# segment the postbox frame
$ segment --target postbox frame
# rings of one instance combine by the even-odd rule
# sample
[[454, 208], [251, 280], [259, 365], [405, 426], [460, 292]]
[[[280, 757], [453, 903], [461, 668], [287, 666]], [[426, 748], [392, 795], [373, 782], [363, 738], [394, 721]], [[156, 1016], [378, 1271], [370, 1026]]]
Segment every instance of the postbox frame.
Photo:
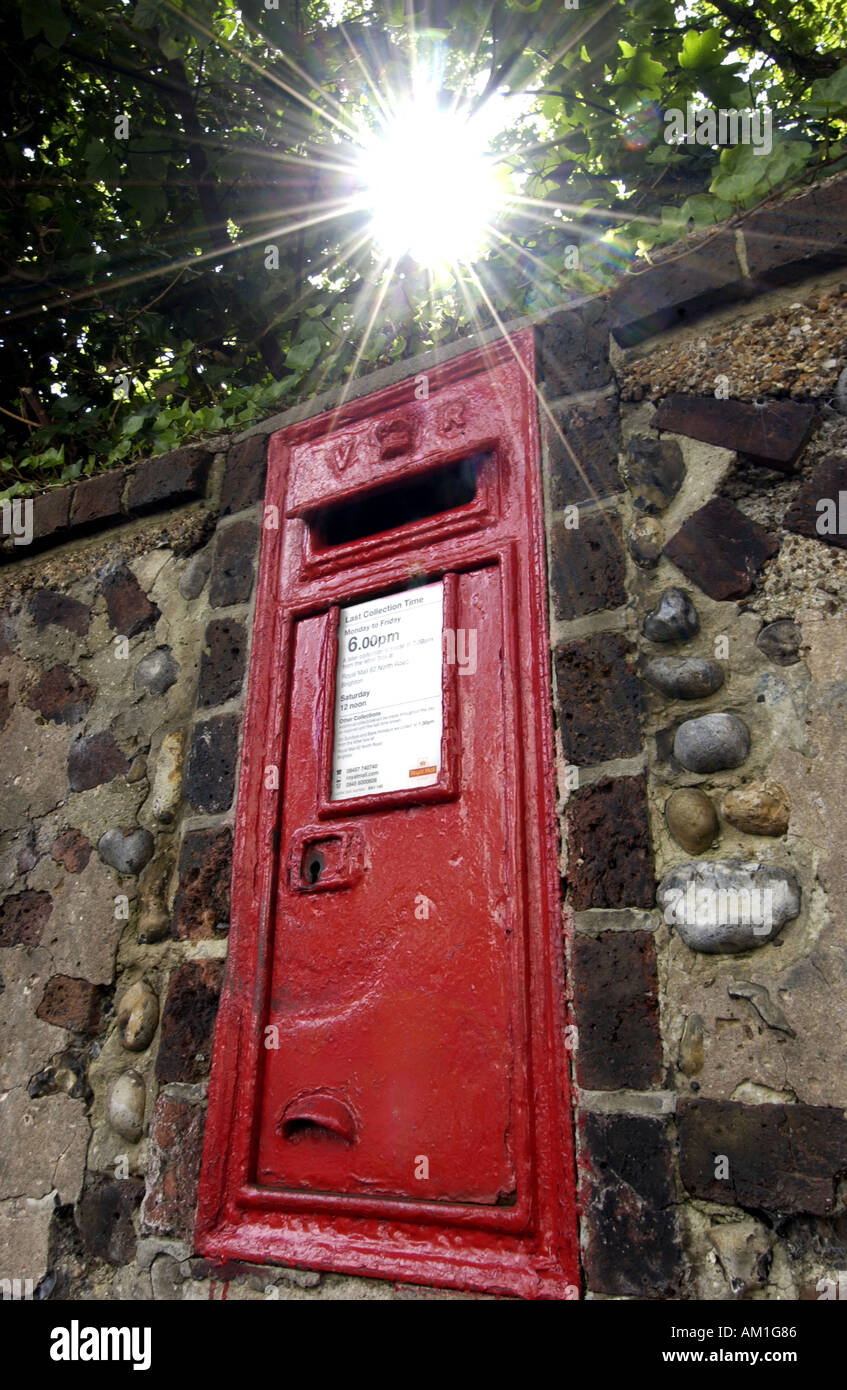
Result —
[[[556, 827], [544, 536], [532, 332], [528, 329], [429, 370], [425, 400], [415, 397], [418, 376], [283, 429], [270, 440], [260, 567], [235, 826], [230, 954], [216, 1031], [195, 1240], [197, 1250], [212, 1259], [275, 1262], [518, 1297], [573, 1298], [578, 1296], [575, 1178], [565, 1031], [565, 1002]], [[281, 792], [294, 623], [301, 618], [400, 589], [410, 553], [420, 557], [427, 580], [495, 563], [501, 574], [504, 672], [508, 672], [504, 745], [520, 803], [521, 882], [516, 885], [527, 924], [524, 997], [518, 1001], [525, 1048], [523, 1086], [528, 1147], [515, 1154], [522, 1182], [513, 1206], [489, 1207], [451, 1201], [386, 1198], [261, 1187], [253, 1178], [260, 1125], [257, 1104], [274, 909], [281, 864]], [[413, 476], [487, 448], [495, 455], [487, 486], [469, 507], [411, 523], [395, 536], [370, 537], [363, 544], [364, 562], [351, 577], [349, 544], [316, 554], [306, 540], [307, 520], [318, 504], [288, 491], [290, 456], [299, 445], [320, 447], [343, 431], [412, 412], [425, 423], [442, 404], [450, 422], [451, 401], [476, 392], [503, 427], [479, 439], [446, 439], [439, 447], [390, 464], [391, 477]], [[490, 534], [506, 488], [517, 488], [525, 510], [522, 535]], [[321, 823], [330, 837], [337, 818], [355, 821], [368, 798], [336, 801]], [[286, 526], [301, 527], [299, 555], [284, 546]], [[353, 498], [375, 485], [354, 480], [340, 491]], [[414, 791], [416, 803], [440, 789]]]

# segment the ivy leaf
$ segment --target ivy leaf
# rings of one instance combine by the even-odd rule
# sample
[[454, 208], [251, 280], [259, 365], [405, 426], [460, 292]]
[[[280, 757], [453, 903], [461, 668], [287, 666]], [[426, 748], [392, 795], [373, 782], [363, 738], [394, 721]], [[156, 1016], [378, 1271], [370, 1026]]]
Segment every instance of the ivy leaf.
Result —
[[802, 104], [804, 109], [816, 111], [833, 107], [839, 108], [847, 104], [847, 66], [841, 68], [830, 77], [819, 79], [812, 83], [809, 96]]
[[285, 359], [285, 365], [295, 371], [304, 373], [312, 367], [321, 353], [322, 347], [320, 340], [314, 336], [292, 347], [288, 352]]

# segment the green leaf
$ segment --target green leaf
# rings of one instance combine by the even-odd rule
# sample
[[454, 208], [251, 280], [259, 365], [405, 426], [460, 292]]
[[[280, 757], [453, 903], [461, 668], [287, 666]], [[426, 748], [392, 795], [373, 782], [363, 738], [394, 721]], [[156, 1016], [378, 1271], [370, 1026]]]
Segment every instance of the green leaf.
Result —
[[683, 69], [698, 71], [706, 70], [720, 65], [722, 57], [726, 51], [724, 38], [717, 29], [707, 29], [703, 31], [690, 30], [686, 32], [683, 43], [683, 47], [679, 54], [679, 63]]
[[311, 337], [291, 348], [285, 357], [285, 365], [295, 371], [306, 372], [312, 367], [322, 351], [322, 345], [319, 339]]
[[809, 97], [802, 102], [804, 109], [811, 110], [827, 109], [831, 107], [839, 108], [847, 104], [847, 65], [827, 78], [819, 79], [812, 83]]

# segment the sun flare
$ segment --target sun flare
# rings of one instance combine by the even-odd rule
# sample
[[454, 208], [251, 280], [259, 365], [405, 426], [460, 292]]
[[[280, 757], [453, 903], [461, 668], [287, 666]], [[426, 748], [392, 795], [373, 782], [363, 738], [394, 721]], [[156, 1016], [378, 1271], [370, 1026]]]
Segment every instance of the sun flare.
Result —
[[485, 247], [487, 229], [503, 201], [502, 187], [490, 148], [492, 121], [486, 110], [476, 114], [441, 108], [435, 96], [419, 95], [387, 119], [379, 132], [367, 138], [358, 168], [365, 188], [364, 201], [370, 213], [372, 234], [381, 251], [394, 261], [407, 254], [428, 269], [474, 259]]

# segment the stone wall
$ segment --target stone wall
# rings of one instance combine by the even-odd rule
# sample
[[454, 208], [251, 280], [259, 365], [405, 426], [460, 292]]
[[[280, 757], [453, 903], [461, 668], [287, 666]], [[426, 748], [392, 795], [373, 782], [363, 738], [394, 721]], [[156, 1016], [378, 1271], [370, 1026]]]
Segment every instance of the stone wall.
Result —
[[[551, 654], [559, 776], [562, 873], [585, 1297], [816, 1299], [847, 1267], [847, 956], [843, 717], [847, 676], [847, 514], [839, 530], [839, 492], [847, 496], [847, 284], [842, 179], [689, 242], [615, 290], [539, 322], [536, 333], [548, 532]], [[261, 524], [267, 437], [284, 423], [327, 407], [326, 396], [231, 439], [222, 438], [36, 499], [32, 546], [0, 546], [0, 721], [5, 785], [0, 801], [0, 1278], [30, 1280], [38, 1298], [364, 1298], [461, 1297], [311, 1271], [211, 1265], [193, 1255], [192, 1230], [215, 1013], [225, 967], [239, 742]], [[357, 383], [360, 395], [466, 349], [468, 342]]]

